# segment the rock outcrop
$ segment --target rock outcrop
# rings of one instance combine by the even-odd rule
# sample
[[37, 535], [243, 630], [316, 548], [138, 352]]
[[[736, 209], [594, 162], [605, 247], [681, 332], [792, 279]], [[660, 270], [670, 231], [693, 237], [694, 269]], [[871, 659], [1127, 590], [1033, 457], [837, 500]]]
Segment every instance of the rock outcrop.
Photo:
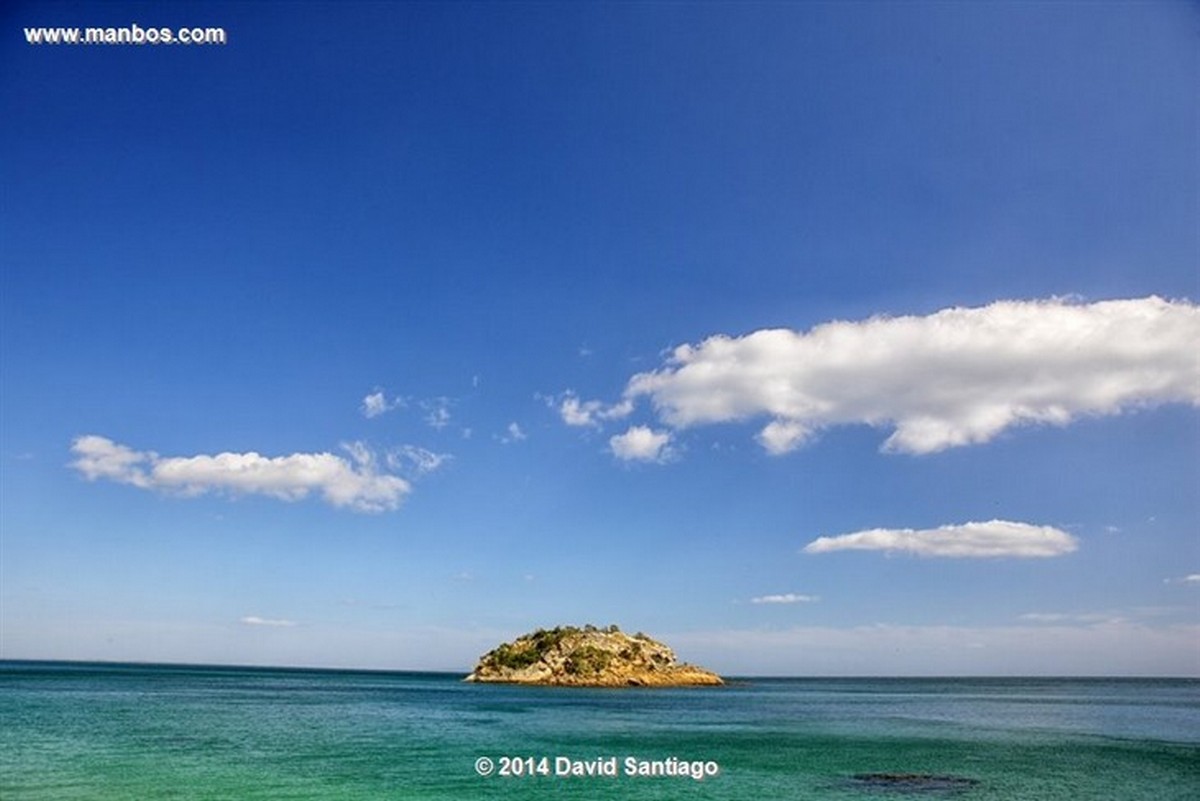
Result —
[[718, 675], [693, 665], [679, 663], [669, 647], [641, 633], [629, 635], [612, 626], [602, 629], [590, 625], [583, 628], [559, 627], [549, 630], [541, 629], [499, 646], [481, 657], [475, 669], [465, 680], [474, 682], [593, 687], [627, 687], [713, 686], [725, 683]]
[[962, 791], [979, 785], [980, 781], [973, 778], [959, 776], [917, 773], [864, 773], [851, 776], [851, 784], [860, 789], [875, 789], [892, 790], [904, 793], [936, 793], [940, 796], [944, 793]]

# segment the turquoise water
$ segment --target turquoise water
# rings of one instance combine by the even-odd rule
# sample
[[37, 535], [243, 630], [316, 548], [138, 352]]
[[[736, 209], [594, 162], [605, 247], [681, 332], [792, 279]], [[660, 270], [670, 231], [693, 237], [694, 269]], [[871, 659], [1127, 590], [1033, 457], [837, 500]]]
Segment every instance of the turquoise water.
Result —
[[[454, 675], [127, 665], [0, 662], [0, 799], [488, 799], [494, 798], [643, 799], [896, 799], [1164, 801], [1200, 798], [1200, 680], [1002, 679], [750, 679], [720, 689], [590, 690], [469, 685]], [[626, 757], [639, 761], [716, 763], [720, 773], [704, 778], [624, 775]], [[618, 776], [555, 776], [556, 757], [579, 761], [609, 760]], [[498, 770], [512, 756], [535, 775], [501, 777]], [[478, 757], [490, 758], [497, 770], [485, 778], [475, 771]]]

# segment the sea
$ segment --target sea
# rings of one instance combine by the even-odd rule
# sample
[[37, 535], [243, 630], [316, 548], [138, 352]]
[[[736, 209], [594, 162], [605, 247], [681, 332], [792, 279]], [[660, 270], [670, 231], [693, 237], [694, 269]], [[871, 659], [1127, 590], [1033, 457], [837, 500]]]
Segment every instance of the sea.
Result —
[[744, 678], [720, 688], [590, 689], [464, 684], [461, 674], [0, 661], [0, 799], [6, 801], [245, 799], [313, 801], [391, 799], [697, 799], [780, 800], [961, 799], [965, 801], [1193, 801], [1200, 798], [1200, 679], [1004, 678]]

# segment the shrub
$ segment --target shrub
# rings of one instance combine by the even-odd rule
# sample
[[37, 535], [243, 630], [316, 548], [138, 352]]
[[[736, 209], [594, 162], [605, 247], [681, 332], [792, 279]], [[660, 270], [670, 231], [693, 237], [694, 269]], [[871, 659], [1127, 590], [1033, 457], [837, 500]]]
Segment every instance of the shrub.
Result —
[[582, 646], [572, 652], [564, 664], [565, 671], [572, 675], [592, 675], [600, 673], [607, 668], [611, 661], [612, 654], [608, 651], [592, 646]]
[[527, 645], [522, 647], [514, 644], [503, 644], [490, 653], [488, 661], [495, 666], [505, 668], [517, 670], [525, 668], [537, 662], [541, 656], [538, 650]]

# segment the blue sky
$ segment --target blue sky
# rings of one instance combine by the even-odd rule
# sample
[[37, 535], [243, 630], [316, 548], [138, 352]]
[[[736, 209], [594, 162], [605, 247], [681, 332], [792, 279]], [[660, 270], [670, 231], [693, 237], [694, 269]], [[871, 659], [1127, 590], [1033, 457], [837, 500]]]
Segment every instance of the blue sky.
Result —
[[[1193, 4], [115, 4], [17, 4], [0, 15], [0, 138], [3, 222], [0, 281], [0, 657], [139, 660], [465, 670], [494, 643], [541, 625], [612, 622], [663, 637], [686, 659], [740, 674], [1200, 674], [1200, 309], [1197, 13]], [[129, 26], [224, 26], [225, 47], [27, 46], [24, 26]]]

